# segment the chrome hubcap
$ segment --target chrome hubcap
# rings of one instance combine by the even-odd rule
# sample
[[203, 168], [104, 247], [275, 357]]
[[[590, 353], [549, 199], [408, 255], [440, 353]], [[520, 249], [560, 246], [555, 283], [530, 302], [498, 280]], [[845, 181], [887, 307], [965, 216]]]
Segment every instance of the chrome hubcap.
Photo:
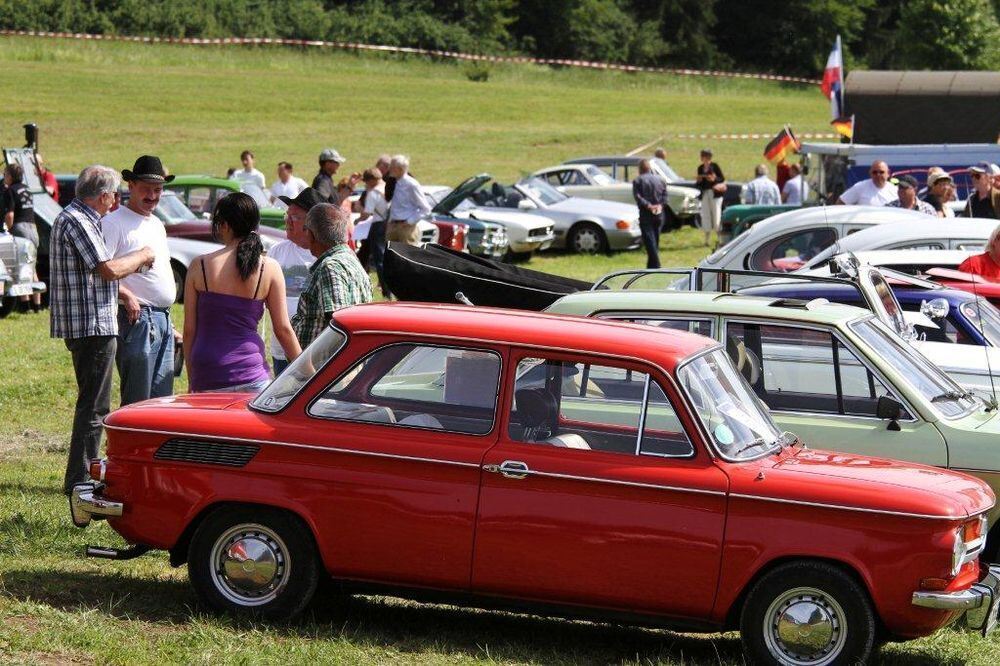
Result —
[[769, 606], [764, 618], [764, 636], [768, 649], [778, 661], [799, 666], [820, 666], [831, 663], [840, 655], [847, 638], [847, 631], [843, 609], [835, 600], [822, 591], [814, 588], [796, 588], [781, 595]]
[[259, 606], [272, 600], [280, 594], [288, 582], [290, 565], [286, 547], [278, 535], [266, 527], [254, 524], [245, 524], [231, 528], [218, 538], [212, 550], [212, 576], [217, 589], [229, 600], [244, 606]]
[[598, 251], [600, 247], [600, 241], [596, 232], [591, 229], [585, 229], [578, 231], [575, 235], [575, 240], [574, 244], [576, 251], [584, 253], [593, 253]]

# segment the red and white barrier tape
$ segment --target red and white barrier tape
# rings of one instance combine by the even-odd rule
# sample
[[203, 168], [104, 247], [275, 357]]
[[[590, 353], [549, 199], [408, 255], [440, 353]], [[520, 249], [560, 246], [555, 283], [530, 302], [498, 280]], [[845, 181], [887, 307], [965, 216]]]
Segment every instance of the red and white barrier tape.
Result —
[[613, 63], [560, 59], [537, 58], [516, 56], [481, 55], [429, 49], [356, 43], [273, 38], [193, 38], [137, 36], [14, 30], [0, 30], [0, 36], [17, 36], [88, 40], [200, 45], [275, 45], [332, 48], [347, 50], [408, 54], [472, 61], [503, 63], [547, 65], [640, 73], [658, 73], [679, 75], [762, 80], [813, 85], [819, 85], [819, 80], [781, 75], [681, 68], [647, 67]]
[[[677, 139], [695, 139], [718, 140], [765, 140], [769, 141], [774, 137], [774, 133], [732, 133], [710, 134], [701, 133], [703, 134], [681, 134], [673, 135], [672, 138]], [[835, 133], [823, 132], [816, 132], [814, 133], [796, 133], [797, 137], [803, 139], [832, 139], [837, 138], [841, 136]]]

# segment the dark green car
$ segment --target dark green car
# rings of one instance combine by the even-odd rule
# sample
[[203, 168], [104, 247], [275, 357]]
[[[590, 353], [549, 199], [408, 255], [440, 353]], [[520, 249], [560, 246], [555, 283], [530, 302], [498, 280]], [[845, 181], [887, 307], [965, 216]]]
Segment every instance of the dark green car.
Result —
[[190, 209], [201, 217], [209, 218], [217, 201], [232, 192], [243, 192], [252, 196], [260, 209], [262, 224], [284, 230], [284, 204], [280, 203], [275, 204], [270, 201], [270, 193], [261, 189], [255, 185], [227, 179], [201, 175], [179, 175], [172, 181], [166, 184], [165, 188], [176, 192]]
[[790, 204], [739, 204], [729, 206], [723, 210], [720, 222], [719, 245], [723, 245], [746, 231], [754, 224], [777, 214], [802, 207], [800, 205]]

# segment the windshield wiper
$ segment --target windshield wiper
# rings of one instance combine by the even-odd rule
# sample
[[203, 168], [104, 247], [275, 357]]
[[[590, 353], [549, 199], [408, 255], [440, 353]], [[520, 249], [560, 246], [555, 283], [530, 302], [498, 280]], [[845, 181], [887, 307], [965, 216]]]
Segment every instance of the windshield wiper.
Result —
[[974, 397], [972, 393], [968, 391], [950, 390], [934, 397], [931, 399], [931, 403], [963, 399]]
[[[765, 445], [768, 442], [762, 437], [758, 437], [751, 442], [745, 445], [731, 455], [734, 457], [738, 457], [742, 453], [750, 449]], [[771, 442], [770, 445], [777, 443], [775, 442]]]

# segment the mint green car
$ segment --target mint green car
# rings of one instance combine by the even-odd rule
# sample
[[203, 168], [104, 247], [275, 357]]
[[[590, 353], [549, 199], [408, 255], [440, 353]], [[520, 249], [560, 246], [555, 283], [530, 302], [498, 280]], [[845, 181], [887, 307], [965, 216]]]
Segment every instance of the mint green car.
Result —
[[229, 193], [242, 191], [253, 197], [260, 210], [262, 224], [284, 230], [285, 207], [283, 203], [271, 203], [270, 193], [262, 190], [255, 185], [222, 178], [200, 175], [179, 175], [169, 183], [165, 184], [165, 188], [176, 192], [188, 207], [198, 215], [206, 219], [210, 218], [216, 203]]
[[[996, 408], [966, 391], [865, 309], [818, 300], [809, 302], [708, 292], [598, 290], [567, 295], [547, 308], [547, 312], [605, 318], [691, 331], [720, 340], [779, 426], [797, 434], [806, 444], [825, 449], [913, 461], [962, 471], [984, 479], [1000, 496], [1000, 422]], [[990, 557], [996, 556], [1000, 530], [996, 525], [1000, 509], [991, 512]]]

